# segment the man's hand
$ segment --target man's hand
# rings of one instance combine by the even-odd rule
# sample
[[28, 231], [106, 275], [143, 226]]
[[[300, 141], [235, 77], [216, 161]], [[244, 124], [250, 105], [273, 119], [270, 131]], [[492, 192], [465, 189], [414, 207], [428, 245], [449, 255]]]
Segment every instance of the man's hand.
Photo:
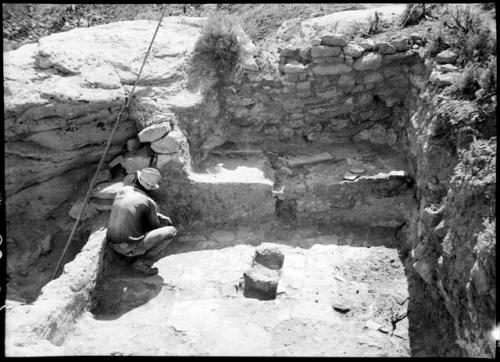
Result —
[[158, 218], [162, 221], [168, 225], [166, 226], [171, 226], [172, 224], [172, 222], [170, 218], [160, 213], [158, 213]]

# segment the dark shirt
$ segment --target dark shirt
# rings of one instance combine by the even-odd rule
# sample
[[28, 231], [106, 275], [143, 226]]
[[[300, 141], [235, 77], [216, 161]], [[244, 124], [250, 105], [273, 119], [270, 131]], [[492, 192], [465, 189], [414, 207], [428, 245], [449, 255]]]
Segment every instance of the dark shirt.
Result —
[[131, 243], [139, 241], [143, 238], [145, 233], [161, 226], [157, 214], [157, 207], [154, 201], [142, 191], [135, 187], [130, 186], [126, 186], [116, 194], [112, 208], [107, 233], [107, 240], [112, 243]]

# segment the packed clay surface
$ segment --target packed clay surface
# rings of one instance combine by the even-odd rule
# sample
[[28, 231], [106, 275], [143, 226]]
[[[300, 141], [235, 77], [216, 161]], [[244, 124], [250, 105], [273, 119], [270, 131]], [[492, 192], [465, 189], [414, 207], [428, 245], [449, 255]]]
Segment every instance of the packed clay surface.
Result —
[[[87, 311], [58, 351], [66, 355], [209, 355], [334, 356], [410, 356], [407, 320], [405, 316], [408, 299], [407, 284], [402, 264], [396, 249], [383, 246], [369, 247], [342, 245], [342, 237], [311, 230], [297, 230], [292, 238], [278, 239], [270, 229], [265, 238], [283, 252], [284, 258], [276, 299], [268, 301], [244, 297], [241, 285], [242, 274], [250, 267], [256, 248], [263, 235], [242, 230], [218, 230], [209, 235], [186, 236], [172, 247], [172, 253], [156, 264], [160, 270], [157, 276], [145, 278], [119, 265], [106, 272], [102, 285], [97, 287], [97, 303], [93, 315]], [[216, 237], [223, 232], [233, 236], [222, 243]], [[351, 242], [368, 244], [373, 241], [368, 237]], [[398, 314], [401, 320], [392, 324]]]

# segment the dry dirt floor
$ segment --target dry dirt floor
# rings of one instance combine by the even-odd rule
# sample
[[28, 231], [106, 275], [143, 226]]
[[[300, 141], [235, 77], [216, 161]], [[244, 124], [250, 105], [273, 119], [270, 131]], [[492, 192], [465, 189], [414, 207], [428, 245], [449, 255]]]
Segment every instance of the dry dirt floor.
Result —
[[[134, 273], [124, 260], [118, 260], [107, 273], [95, 292], [97, 303], [92, 313], [86, 313], [60, 348], [60, 353], [67, 355], [160, 355], [305, 356], [410, 356], [407, 318], [408, 292], [406, 276], [391, 234], [384, 230], [342, 230], [342, 235], [315, 227], [296, 229], [283, 229], [266, 226], [257, 231], [242, 227], [231, 230], [213, 230], [204, 235], [186, 235], [171, 244], [168, 255], [154, 265], [159, 268], [159, 275], [148, 277]], [[244, 272], [250, 268], [255, 249], [263, 240], [279, 247], [285, 256], [275, 300], [265, 300], [245, 297], [241, 286]]]

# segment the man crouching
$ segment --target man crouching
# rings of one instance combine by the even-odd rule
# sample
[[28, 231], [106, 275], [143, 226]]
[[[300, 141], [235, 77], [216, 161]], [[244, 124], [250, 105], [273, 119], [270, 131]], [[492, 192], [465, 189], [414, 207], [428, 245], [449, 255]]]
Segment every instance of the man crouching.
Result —
[[171, 243], [177, 232], [173, 226], [170, 218], [158, 212], [156, 204], [147, 192], [159, 188], [158, 182], [161, 178], [159, 171], [153, 168], [145, 168], [139, 171], [133, 185], [125, 187], [117, 193], [112, 207], [107, 234], [107, 242], [115, 252], [128, 257], [134, 257], [133, 268], [148, 275], [154, 275], [158, 274], [158, 269], [150, 267], [162, 257], [166, 247]]

